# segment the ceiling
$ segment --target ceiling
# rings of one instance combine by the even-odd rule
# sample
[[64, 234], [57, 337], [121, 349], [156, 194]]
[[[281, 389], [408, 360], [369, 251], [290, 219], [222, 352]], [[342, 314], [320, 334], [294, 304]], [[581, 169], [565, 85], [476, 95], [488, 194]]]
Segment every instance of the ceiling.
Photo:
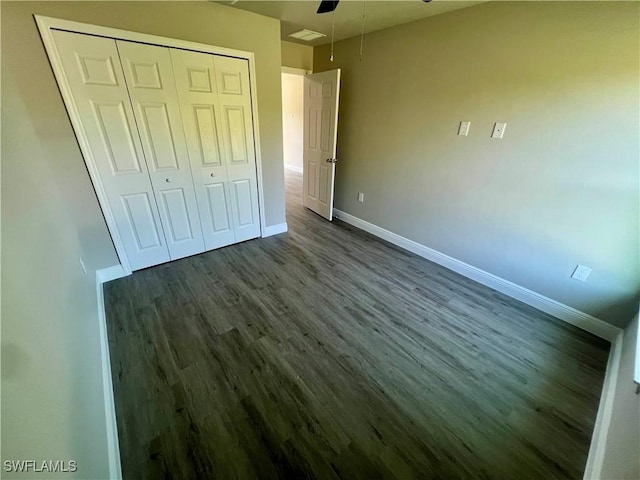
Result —
[[[332, 21], [333, 13], [315, 14], [320, 0], [276, 1], [225, 0], [217, 2], [281, 20], [281, 35], [283, 40], [314, 46], [331, 43]], [[365, 34], [431, 16], [473, 6], [487, 1], [435, 0], [427, 4], [420, 0], [367, 0], [365, 4]], [[360, 35], [362, 30], [363, 0], [341, 0], [335, 12], [335, 41]], [[293, 39], [287, 35], [303, 28], [313, 30], [328, 35], [310, 42]]]

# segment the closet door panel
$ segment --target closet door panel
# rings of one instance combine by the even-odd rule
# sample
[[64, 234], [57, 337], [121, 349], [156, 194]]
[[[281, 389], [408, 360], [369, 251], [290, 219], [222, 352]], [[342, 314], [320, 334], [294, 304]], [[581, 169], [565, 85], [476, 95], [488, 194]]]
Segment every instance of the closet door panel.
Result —
[[62, 61], [65, 76], [71, 89], [73, 100], [81, 120], [95, 164], [128, 259], [133, 271], [170, 260], [146, 164], [144, 158], [115, 42], [111, 39], [61, 31], [53, 31], [54, 40]]
[[162, 245], [160, 233], [156, 227], [153, 212], [153, 200], [147, 192], [123, 195], [121, 199], [126, 211], [128, 220], [133, 231], [137, 247], [140, 251]]
[[260, 236], [260, 224], [257, 193], [257, 181], [253, 126], [248, 61], [241, 59], [219, 56], [215, 55], [214, 62], [221, 114], [223, 145], [223, 158], [225, 159], [231, 193], [231, 203], [236, 241], [242, 241]]
[[220, 182], [216, 183], [209, 183], [206, 187], [208, 206], [208, 213], [211, 222], [214, 234], [221, 234], [227, 232], [233, 233], [232, 229], [231, 220], [229, 213], [230, 208], [226, 182]]
[[178, 97], [168, 48], [117, 40], [117, 44], [138, 128], [169, 250], [172, 260], [202, 252], [205, 248], [198, 206]]
[[231, 183], [233, 190], [233, 197], [237, 212], [237, 225], [242, 228], [253, 225], [256, 219], [257, 213], [254, 208], [254, 196], [252, 191], [253, 187], [249, 179], [242, 179], [238, 180], [232, 180]]
[[223, 151], [223, 136], [221, 124], [221, 114], [217, 92], [213, 56], [208, 54], [170, 49], [176, 85], [182, 111], [183, 122], [194, 178], [197, 199], [200, 210], [205, 247], [208, 250], [228, 245], [237, 242], [236, 238], [227, 173]]

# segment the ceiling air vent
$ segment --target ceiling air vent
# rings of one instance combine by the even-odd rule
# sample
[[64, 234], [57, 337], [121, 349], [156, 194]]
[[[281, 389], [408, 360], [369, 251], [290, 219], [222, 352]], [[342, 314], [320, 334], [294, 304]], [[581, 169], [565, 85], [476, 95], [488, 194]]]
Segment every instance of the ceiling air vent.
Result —
[[306, 29], [301, 30], [290, 34], [287, 36], [294, 38], [305, 41], [310, 41], [314, 40], [318, 38], [324, 37], [327, 35], [317, 32]]

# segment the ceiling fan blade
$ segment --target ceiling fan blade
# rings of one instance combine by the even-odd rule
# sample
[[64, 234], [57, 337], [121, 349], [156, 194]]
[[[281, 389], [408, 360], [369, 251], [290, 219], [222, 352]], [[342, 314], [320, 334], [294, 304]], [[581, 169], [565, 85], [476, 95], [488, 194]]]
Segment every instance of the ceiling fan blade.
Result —
[[339, 2], [339, 0], [322, 0], [318, 8], [317, 13], [319, 14], [331, 12], [335, 10]]

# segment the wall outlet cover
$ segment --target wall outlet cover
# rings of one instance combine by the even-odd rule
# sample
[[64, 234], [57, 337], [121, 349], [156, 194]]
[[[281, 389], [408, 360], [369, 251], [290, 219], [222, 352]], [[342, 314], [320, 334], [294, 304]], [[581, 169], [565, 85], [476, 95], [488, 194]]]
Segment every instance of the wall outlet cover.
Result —
[[582, 282], [586, 282], [587, 279], [592, 271], [593, 270], [589, 267], [582, 265], [577, 265], [574, 271], [570, 277], [574, 279]]
[[495, 122], [494, 127], [492, 134], [492, 138], [499, 138], [499, 139], [503, 138], [504, 132], [506, 128], [507, 124], [505, 123], [496, 123]]
[[470, 126], [470, 122], [466, 121], [461, 121], [463, 122], [460, 122], [458, 134], [460, 136], [467, 136], [469, 132]]

